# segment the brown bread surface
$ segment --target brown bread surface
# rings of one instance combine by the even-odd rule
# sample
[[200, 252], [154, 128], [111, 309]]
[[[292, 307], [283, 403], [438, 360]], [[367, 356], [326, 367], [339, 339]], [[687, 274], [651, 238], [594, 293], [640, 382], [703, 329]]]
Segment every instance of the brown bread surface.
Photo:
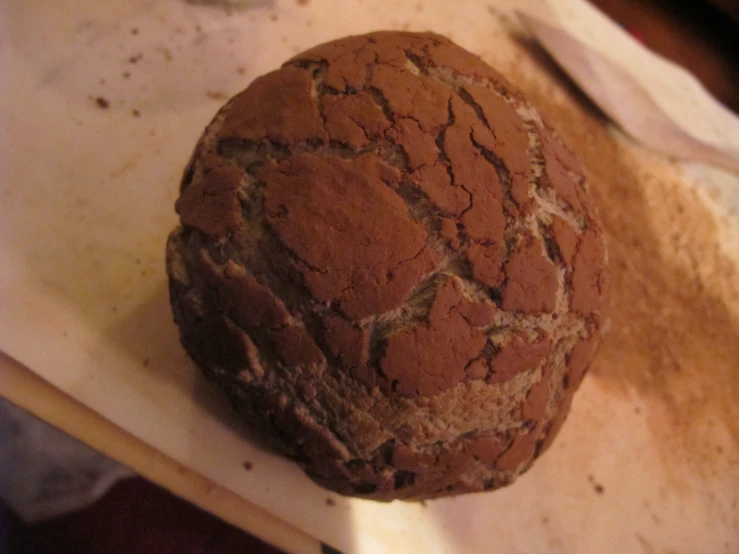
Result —
[[236, 409], [282, 452], [296, 460], [314, 481], [340, 493], [382, 500], [416, 499], [493, 489], [509, 484], [546, 449], [561, 426], [598, 343], [605, 322], [606, 250], [578, 162], [506, 79], [475, 56], [436, 34], [380, 32], [322, 44], [289, 60], [280, 69], [259, 78], [222, 108], [204, 133], [185, 172], [176, 208], [182, 223], [168, 238], [167, 259], [171, 301], [184, 347], [203, 372], [229, 395]]

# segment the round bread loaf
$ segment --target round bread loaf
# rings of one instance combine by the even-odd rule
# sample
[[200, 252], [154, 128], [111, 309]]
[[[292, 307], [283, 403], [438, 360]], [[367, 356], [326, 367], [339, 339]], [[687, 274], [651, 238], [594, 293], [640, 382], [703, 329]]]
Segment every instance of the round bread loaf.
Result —
[[184, 347], [207, 376], [227, 393], [237, 410], [282, 452], [296, 460], [314, 481], [339, 493], [377, 499], [416, 499], [492, 489], [511, 483], [549, 446], [562, 424], [602, 332], [605, 247], [578, 162], [514, 88], [483, 61], [439, 35], [381, 32], [329, 42], [301, 54], [255, 81], [223, 107], [205, 131], [186, 170], [176, 208], [182, 223], [169, 237], [167, 255], [171, 302]]

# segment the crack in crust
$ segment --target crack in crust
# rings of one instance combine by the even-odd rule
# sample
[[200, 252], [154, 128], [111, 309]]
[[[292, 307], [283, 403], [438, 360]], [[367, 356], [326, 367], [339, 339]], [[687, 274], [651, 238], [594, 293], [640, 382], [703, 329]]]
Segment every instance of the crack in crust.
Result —
[[600, 310], [605, 287], [605, 250], [578, 163], [510, 84], [485, 63], [438, 35], [385, 32], [334, 41], [300, 54], [229, 101], [207, 128], [186, 169], [177, 208], [184, 226], [169, 237], [167, 256], [173, 310], [188, 352], [252, 424], [268, 433], [280, 450], [295, 458], [316, 481], [340, 492], [379, 499], [422, 498], [507, 485], [546, 449], [569, 409], [569, 402], [588, 365], [602, 327]]

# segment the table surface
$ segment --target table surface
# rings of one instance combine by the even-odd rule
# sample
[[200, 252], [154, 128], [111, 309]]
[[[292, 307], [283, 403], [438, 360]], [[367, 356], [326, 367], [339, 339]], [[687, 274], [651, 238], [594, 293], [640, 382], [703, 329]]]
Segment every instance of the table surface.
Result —
[[[75, 552], [83, 554], [170, 552], [189, 553], [247, 552], [272, 554], [276, 549], [196, 508], [141, 478], [120, 482], [97, 504], [80, 512], [32, 526], [25, 526], [0, 503], [0, 548], [5, 543], [7, 552], [31, 552], [38, 553]], [[735, 63], [738, 45], [732, 37], [733, 23], [714, 9], [697, 1], [671, 2], [664, 0], [592, 0], [647, 46], [691, 70], [717, 98], [734, 111], [739, 111], [739, 66]]]

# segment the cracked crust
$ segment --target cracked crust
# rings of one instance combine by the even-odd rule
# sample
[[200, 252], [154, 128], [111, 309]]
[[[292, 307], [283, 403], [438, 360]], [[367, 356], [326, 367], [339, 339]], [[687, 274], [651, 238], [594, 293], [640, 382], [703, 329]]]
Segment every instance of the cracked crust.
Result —
[[200, 368], [230, 396], [235, 407], [284, 453], [294, 458], [315, 481], [340, 493], [378, 499], [417, 499], [496, 488], [510, 483], [546, 449], [561, 426], [599, 340], [605, 282], [605, 247], [577, 160], [504, 78], [476, 57], [442, 37], [430, 34], [380, 32], [319, 45], [257, 80], [226, 104], [207, 128], [185, 172], [176, 206], [182, 225], [169, 236], [167, 256], [171, 301], [183, 344]]

